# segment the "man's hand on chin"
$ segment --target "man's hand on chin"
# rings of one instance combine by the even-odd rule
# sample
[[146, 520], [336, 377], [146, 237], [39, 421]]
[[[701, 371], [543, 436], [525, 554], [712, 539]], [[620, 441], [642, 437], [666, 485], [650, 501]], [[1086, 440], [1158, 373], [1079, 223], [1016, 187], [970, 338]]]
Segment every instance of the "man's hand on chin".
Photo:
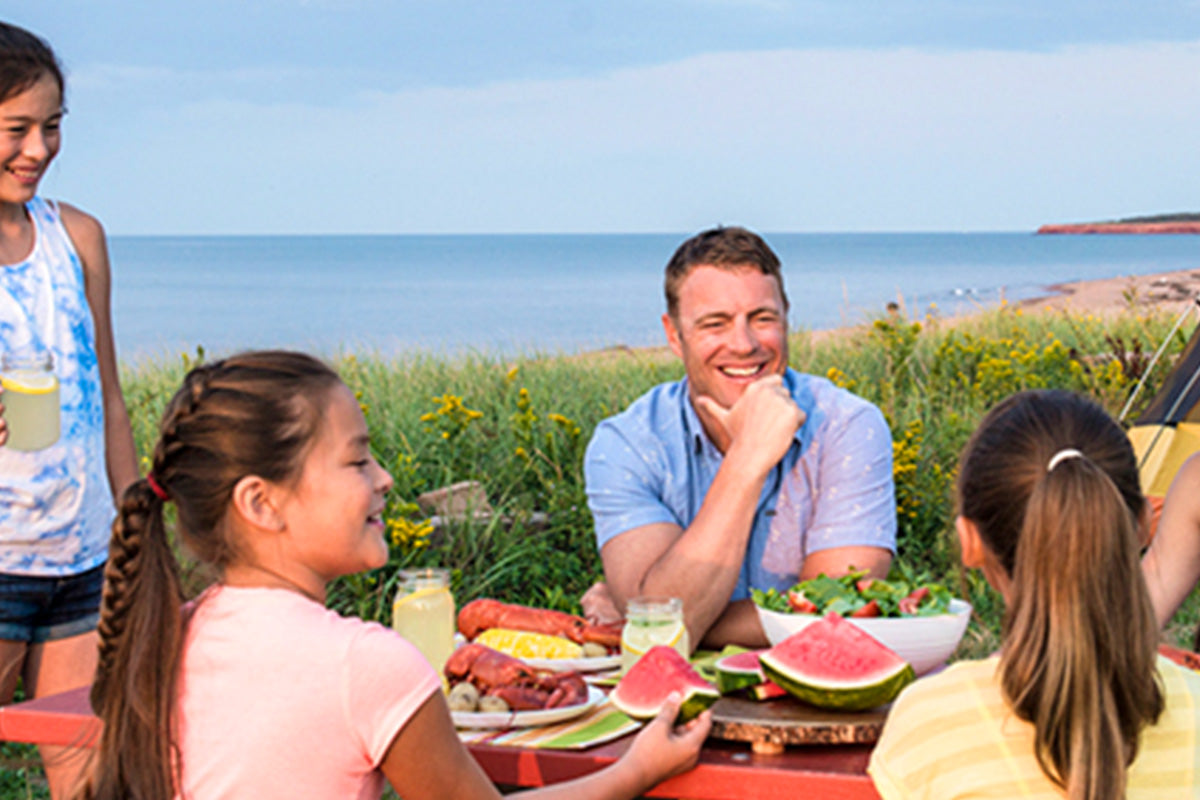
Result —
[[744, 446], [760, 457], [768, 461], [767, 468], [774, 466], [785, 454], [796, 431], [805, 421], [806, 415], [796, 404], [784, 383], [781, 375], [770, 375], [750, 384], [732, 407], [727, 409], [709, 396], [696, 396], [694, 405], [714, 443], [727, 456], [734, 446]]

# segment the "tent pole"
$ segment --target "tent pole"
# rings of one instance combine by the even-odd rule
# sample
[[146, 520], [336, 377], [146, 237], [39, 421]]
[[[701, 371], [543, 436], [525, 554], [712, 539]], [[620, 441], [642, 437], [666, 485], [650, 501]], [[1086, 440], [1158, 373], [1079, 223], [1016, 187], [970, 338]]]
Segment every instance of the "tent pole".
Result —
[[[1174, 402], [1168, 410], [1165, 416], [1168, 421], [1173, 417], [1184, 400], [1191, 391], [1197, 380], [1200, 379], [1200, 372], [1194, 372], [1184, 387], [1178, 394]], [[1160, 425], [1139, 463], [1139, 470], [1144, 466], [1157, 444], [1163, 432], [1165, 425]], [[1200, 306], [1200, 298], [1196, 298], [1196, 303]]]
[[[1191, 311], [1200, 309], [1200, 293], [1192, 298], [1192, 303], [1184, 309], [1178, 317], [1173, 327], [1161, 343], [1120, 413], [1118, 417], [1118, 422], [1123, 422], [1157, 362], [1173, 337]], [[1152, 444], [1147, 453], [1154, 448]]]

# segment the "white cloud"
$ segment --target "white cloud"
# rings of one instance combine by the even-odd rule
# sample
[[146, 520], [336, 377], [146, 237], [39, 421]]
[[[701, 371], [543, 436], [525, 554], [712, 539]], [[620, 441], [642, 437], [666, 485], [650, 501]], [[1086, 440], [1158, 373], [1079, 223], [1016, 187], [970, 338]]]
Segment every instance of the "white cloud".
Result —
[[585, 79], [500, 82], [472, 88], [437, 88], [387, 93], [353, 81], [336, 92], [276, 92], [289, 102], [262, 102], [272, 84], [302, 85], [317, 78], [289, 71], [238, 71], [190, 75], [104, 70], [83, 77], [77, 88], [150, 86], [159, 101], [131, 114], [138, 136], [96, 132], [83, 164], [119, 162], [136, 195], [124, 187], [89, 185], [86, 173], [62, 168], [61, 188], [88, 190], [118, 229], [229, 230], [246, 225], [269, 231], [404, 230], [684, 230], [715, 221], [740, 221], [768, 230], [1021, 228], [1049, 219], [1120, 215], [1128, 211], [1200, 205], [1195, 196], [1200, 160], [1191, 141], [1200, 126], [1200, 43], [1071, 48], [1047, 53], [892, 50], [818, 50], [712, 54]]

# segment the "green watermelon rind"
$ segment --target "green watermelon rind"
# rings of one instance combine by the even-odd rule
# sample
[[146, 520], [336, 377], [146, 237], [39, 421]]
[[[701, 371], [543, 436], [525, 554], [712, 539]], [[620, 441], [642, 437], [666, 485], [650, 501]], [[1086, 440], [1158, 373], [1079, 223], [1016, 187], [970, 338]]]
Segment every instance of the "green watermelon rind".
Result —
[[769, 654], [764, 654], [759, 660], [768, 677], [793, 696], [813, 706], [835, 710], [858, 711], [874, 708], [892, 701], [901, 690], [915, 679], [915, 672], [908, 662], [899, 662], [894, 672], [882, 680], [876, 678], [869, 684], [857, 685], [847, 684], [833, 685], [807, 681], [803, 677], [781, 665], [774, 663]]
[[[674, 724], [682, 724], [698, 716], [717, 702], [721, 695], [714, 687], [706, 690], [695, 687], [684, 692], [679, 712]], [[662, 705], [662, 701], [653, 707], [645, 706], [633, 706], [623, 702], [615, 691], [609, 696], [614, 705], [627, 716], [638, 721], [648, 721], [656, 717]]]
[[[670, 647], [658, 646], [652, 648], [638, 660], [608, 697], [615, 707], [631, 719], [646, 721], [656, 717], [671, 691], [678, 691], [682, 698], [675, 724], [681, 724], [698, 716], [720, 699], [720, 694], [714, 686], [706, 681], [680, 656]], [[664, 686], [659, 699], [646, 703], [634, 703], [624, 697], [622, 686], [634, 685], [635, 680], [644, 677], [644, 673], [653, 671], [656, 658], [660, 656], [669, 661], [667, 667], [677, 670], [678, 681]], [[669, 681], [669, 677], [652, 675], [660, 680]]]
[[737, 666], [736, 661], [744, 660], [751, 651], [723, 657], [714, 664], [717, 679], [716, 683], [718, 691], [723, 695], [741, 691], [761, 684], [767, 679], [759, 664], [755, 652], [755, 665], [753, 669]]

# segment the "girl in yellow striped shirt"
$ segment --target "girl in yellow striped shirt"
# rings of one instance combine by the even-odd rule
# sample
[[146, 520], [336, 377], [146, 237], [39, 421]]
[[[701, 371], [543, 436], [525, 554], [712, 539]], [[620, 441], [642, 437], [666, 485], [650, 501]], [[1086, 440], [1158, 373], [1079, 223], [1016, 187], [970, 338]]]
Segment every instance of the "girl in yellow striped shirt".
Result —
[[1158, 629], [1139, 563], [1147, 516], [1133, 451], [1123, 431], [1097, 404], [1063, 390], [1016, 394], [993, 408], [969, 442], [959, 468], [957, 529], [965, 567], [979, 568], [1005, 601], [1001, 654], [986, 660], [959, 663], [908, 688], [896, 702], [870, 764], [871, 776], [884, 800], [904, 798], [1061, 798], [1100, 800], [1200, 797], [1196, 770], [1200, 721], [1200, 676], [1157, 656]]

